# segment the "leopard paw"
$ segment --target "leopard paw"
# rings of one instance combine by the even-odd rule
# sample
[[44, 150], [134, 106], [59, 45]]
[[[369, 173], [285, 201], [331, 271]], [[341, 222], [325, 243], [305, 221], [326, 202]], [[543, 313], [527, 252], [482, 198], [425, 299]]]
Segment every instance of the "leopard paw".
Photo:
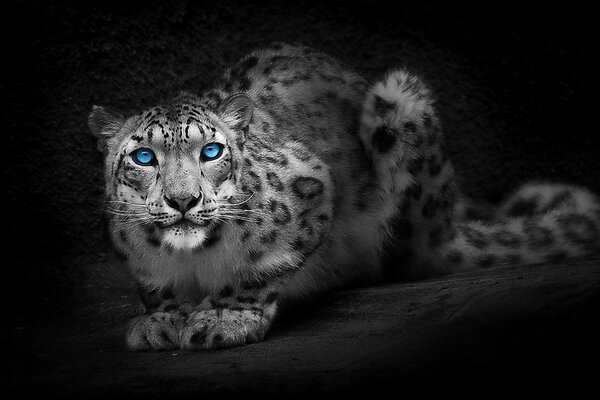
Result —
[[238, 346], [263, 340], [269, 326], [269, 319], [264, 316], [262, 310], [245, 309], [241, 310], [224, 309], [220, 310], [204, 310], [195, 312], [191, 314], [185, 327], [182, 329], [180, 343], [181, 349], [192, 350], [225, 348]]
[[129, 349], [134, 351], [155, 350], [169, 350], [179, 348], [179, 337], [180, 331], [184, 324], [184, 319], [182, 315], [178, 313], [156, 312], [149, 315], [144, 315], [133, 318], [128, 324], [126, 336], [126, 344]]

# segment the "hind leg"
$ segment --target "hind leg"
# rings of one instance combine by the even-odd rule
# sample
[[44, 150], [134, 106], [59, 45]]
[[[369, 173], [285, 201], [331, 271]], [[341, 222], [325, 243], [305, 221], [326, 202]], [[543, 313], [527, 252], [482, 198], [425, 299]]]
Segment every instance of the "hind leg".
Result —
[[361, 139], [370, 157], [378, 182], [377, 192], [382, 204], [378, 213], [380, 225], [387, 230], [388, 271], [395, 277], [428, 275], [442, 266], [437, 263], [436, 250], [452, 236], [452, 218], [455, 195], [455, 188], [453, 168], [442, 152], [442, 133], [433, 105], [433, 100], [428, 89], [418, 78], [403, 71], [395, 71], [373, 86], [366, 96], [361, 119]]

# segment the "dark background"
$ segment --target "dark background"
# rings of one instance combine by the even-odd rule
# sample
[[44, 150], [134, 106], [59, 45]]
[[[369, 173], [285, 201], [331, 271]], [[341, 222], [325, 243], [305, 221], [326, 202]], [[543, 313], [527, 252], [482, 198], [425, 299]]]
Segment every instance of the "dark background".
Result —
[[182, 90], [201, 91], [220, 75], [224, 67], [251, 50], [274, 41], [302, 42], [336, 56], [361, 73], [373, 80], [392, 67], [405, 66], [424, 77], [436, 94], [450, 152], [465, 193], [475, 198], [497, 201], [524, 180], [547, 179], [585, 185], [600, 193], [600, 152], [597, 146], [597, 63], [600, 47], [592, 8], [573, 2], [496, 2], [435, 4], [423, 1], [232, 2], [220, 1], [123, 1], [95, 2], [11, 1], [2, 5], [3, 77], [1, 86], [3, 102], [2, 115], [3, 260], [5, 301], [12, 305], [7, 312], [19, 323], [27, 323], [32, 309], [39, 318], [62, 318], [113, 279], [97, 265], [107, 258], [101, 222], [103, 172], [102, 159], [86, 126], [87, 114], [93, 104], [114, 106], [126, 113], [140, 110]]

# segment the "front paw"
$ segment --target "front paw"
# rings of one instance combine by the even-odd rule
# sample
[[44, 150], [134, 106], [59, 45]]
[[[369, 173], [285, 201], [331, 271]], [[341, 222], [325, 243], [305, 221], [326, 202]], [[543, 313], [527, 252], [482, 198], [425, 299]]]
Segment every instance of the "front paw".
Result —
[[185, 323], [182, 315], [178, 313], [156, 312], [149, 315], [143, 315], [132, 319], [128, 324], [126, 336], [126, 344], [129, 349], [134, 351], [155, 350], [171, 350], [179, 347], [179, 337], [181, 329]]
[[223, 348], [238, 346], [263, 340], [269, 326], [269, 319], [264, 316], [262, 310], [246, 309], [241, 310], [224, 309], [220, 310], [204, 310], [195, 312], [190, 315], [186, 325], [181, 332], [180, 345], [182, 349], [191, 350]]

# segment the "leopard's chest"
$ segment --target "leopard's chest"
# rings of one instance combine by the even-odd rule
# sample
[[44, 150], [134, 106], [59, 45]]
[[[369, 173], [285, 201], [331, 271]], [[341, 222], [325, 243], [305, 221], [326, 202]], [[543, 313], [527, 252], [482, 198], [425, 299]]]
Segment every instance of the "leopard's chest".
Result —
[[194, 251], [170, 251], [164, 248], [147, 248], [137, 253], [130, 266], [141, 282], [153, 288], [164, 289], [168, 288], [178, 295], [184, 298], [197, 301], [208, 295], [216, 293], [226, 285], [234, 285], [242, 279], [244, 270], [241, 261], [246, 251], [240, 242], [238, 233], [233, 229], [223, 229], [218, 241], [209, 247], [205, 247]]
[[[205, 297], [219, 293], [225, 286], [240, 287], [246, 284], [278, 273], [282, 265], [292, 266], [297, 264], [298, 258], [294, 253], [289, 251], [286, 241], [276, 240], [269, 244], [269, 250], [257, 251], [251, 239], [264, 237], [257, 226], [241, 226], [232, 222], [219, 231], [219, 240], [195, 251], [168, 251], [163, 248], [145, 248], [131, 257], [130, 266], [140, 282], [152, 288], [161, 289], [168, 289], [182, 299], [198, 302]], [[247, 234], [255, 229], [251, 235]]]

